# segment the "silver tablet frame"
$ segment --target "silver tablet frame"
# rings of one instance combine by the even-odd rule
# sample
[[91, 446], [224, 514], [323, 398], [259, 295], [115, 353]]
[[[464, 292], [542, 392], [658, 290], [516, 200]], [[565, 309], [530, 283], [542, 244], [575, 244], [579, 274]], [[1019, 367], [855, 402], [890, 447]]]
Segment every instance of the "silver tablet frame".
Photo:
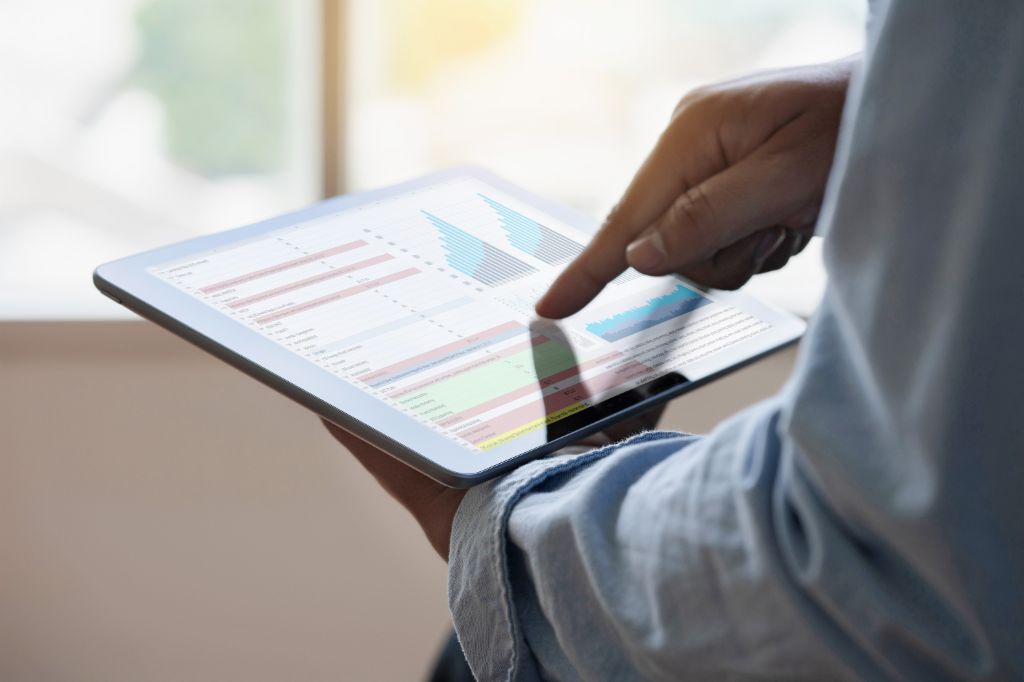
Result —
[[703, 369], [699, 378], [675, 386], [538, 447], [521, 452], [499, 447], [485, 453], [474, 452], [434, 431], [369, 394], [317, 366], [151, 274], [149, 268], [192, 255], [221, 248], [299, 223], [467, 176], [477, 178], [585, 232], [594, 233], [598, 222], [569, 208], [534, 195], [482, 169], [473, 167], [457, 167], [387, 188], [330, 199], [293, 213], [220, 233], [195, 238], [128, 257], [99, 266], [92, 277], [101, 293], [210, 353], [434, 479], [451, 487], [468, 487], [498, 475], [532, 459], [554, 451], [599, 430], [720, 377], [798, 340], [806, 327], [802, 320], [739, 292], [712, 292], [716, 299], [752, 313], [772, 325], [768, 331], [717, 354], [713, 363]]

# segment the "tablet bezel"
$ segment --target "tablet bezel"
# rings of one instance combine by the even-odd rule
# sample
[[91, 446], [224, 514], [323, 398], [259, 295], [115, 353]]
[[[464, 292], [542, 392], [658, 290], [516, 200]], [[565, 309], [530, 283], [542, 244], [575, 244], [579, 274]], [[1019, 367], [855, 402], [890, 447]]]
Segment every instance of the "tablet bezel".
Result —
[[572, 209], [537, 196], [477, 167], [457, 167], [382, 189], [333, 198], [295, 212], [239, 228], [187, 240], [101, 265], [94, 273], [94, 282], [100, 291], [144, 317], [164, 327], [442, 483], [455, 487], [468, 487], [576, 441], [630, 415], [637, 414], [798, 340], [806, 325], [798, 318], [738, 292], [712, 292], [717, 299], [753, 314], [772, 325], [769, 330], [716, 355], [698, 378], [669, 388], [528, 451], [509, 454], [504, 450], [477, 453], [434, 431], [405, 414], [153, 275], [148, 268], [230, 245], [299, 223], [464, 177], [474, 177], [588, 234], [595, 232], [598, 222]]

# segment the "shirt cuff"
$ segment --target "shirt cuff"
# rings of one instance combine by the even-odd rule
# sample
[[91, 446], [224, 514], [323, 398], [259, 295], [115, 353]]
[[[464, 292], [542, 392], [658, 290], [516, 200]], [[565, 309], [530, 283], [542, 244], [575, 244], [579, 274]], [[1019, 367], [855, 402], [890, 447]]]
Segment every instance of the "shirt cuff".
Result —
[[526, 644], [517, 624], [509, 579], [506, 543], [508, 520], [514, 505], [535, 487], [557, 475], [569, 475], [627, 445], [680, 436], [676, 432], [653, 431], [642, 433], [618, 443], [580, 453], [565, 454], [569, 447], [552, 457], [529, 462], [507, 475], [472, 488], [463, 499], [453, 521], [449, 558], [448, 597], [456, 633], [472, 672], [478, 680], [502, 680], [536, 679], [532, 656], [524, 655]]

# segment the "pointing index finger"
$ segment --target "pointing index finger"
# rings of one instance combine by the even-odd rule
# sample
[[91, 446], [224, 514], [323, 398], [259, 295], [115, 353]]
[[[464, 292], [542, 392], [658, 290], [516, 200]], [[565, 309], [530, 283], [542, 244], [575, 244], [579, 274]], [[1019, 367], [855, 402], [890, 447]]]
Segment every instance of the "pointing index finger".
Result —
[[611, 231], [606, 224], [579, 256], [567, 266], [552, 284], [547, 293], [537, 302], [536, 312], [544, 318], [558, 319], [571, 315], [579, 310], [600, 293], [604, 286], [625, 269], [626, 264], [624, 247], [617, 249], [614, 243], [605, 246], [604, 242], [613, 241], [607, 236]]
[[702, 180], [719, 171], [725, 162], [721, 155], [717, 136], [707, 134], [711, 123], [706, 112], [684, 107], [679, 109], [634, 177], [620, 201], [591, 242], [555, 281], [535, 307], [539, 315], [550, 318], [561, 318], [575, 313], [588, 303], [613, 279], [627, 268], [626, 249], [638, 234], [663, 215], [667, 208], [694, 183]]
[[642, 230], [663, 213], [666, 208], [685, 188], [681, 186], [679, 169], [672, 167], [678, 164], [679, 156], [669, 149], [679, 144], [678, 140], [667, 141], [669, 130], [662, 138], [636, 174], [620, 202], [611, 213], [593, 239], [574, 261], [567, 266], [536, 305], [536, 312], [543, 317], [558, 319], [571, 315], [586, 305], [613, 279], [626, 269], [626, 247]]

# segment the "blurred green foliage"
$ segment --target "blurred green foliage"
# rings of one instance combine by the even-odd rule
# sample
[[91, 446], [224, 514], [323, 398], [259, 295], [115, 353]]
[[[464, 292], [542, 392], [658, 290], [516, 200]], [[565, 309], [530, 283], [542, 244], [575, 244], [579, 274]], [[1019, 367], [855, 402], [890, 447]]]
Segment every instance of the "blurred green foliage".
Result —
[[167, 152], [173, 160], [207, 177], [275, 172], [283, 165], [286, 117], [287, 0], [149, 0], [141, 5], [136, 17], [141, 41], [139, 60], [130, 80], [153, 93], [160, 100], [166, 115]]

